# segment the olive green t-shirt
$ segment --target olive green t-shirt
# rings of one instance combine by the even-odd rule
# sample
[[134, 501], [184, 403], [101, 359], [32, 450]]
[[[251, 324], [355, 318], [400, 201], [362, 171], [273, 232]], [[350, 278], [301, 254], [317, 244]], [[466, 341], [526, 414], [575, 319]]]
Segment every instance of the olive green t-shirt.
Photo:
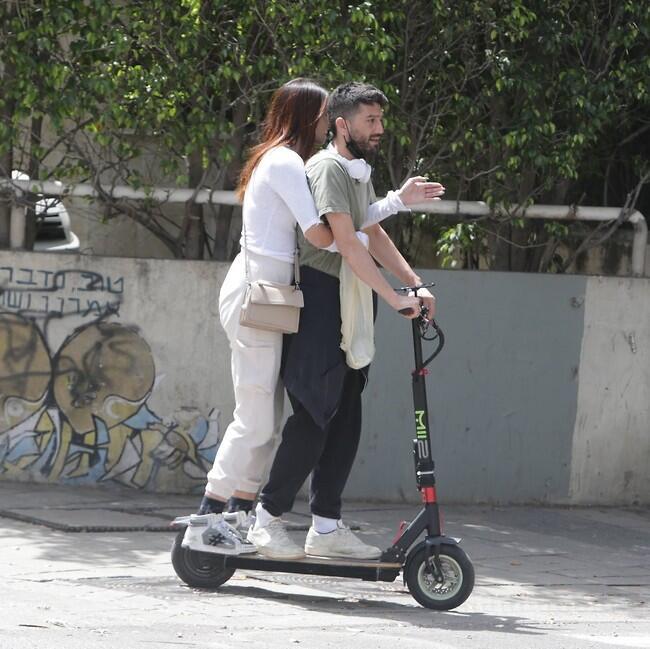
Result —
[[[323, 150], [309, 159], [306, 165], [307, 176], [318, 214], [321, 218], [328, 213], [346, 213], [351, 215], [355, 231], [361, 229], [365, 219], [369, 205], [376, 200], [372, 182], [362, 183], [357, 180], [352, 179], [333, 153]], [[300, 251], [300, 264], [308, 266], [338, 278], [341, 264], [341, 255], [317, 248], [307, 241], [302, 232], [298, 228], [298, 243]]]

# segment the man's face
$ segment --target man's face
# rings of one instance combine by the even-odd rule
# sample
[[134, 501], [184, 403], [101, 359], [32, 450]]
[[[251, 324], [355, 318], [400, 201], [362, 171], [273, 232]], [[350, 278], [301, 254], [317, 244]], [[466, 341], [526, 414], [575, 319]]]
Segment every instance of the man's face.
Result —
[[360, 104], [356, 112], [345, 120], [348, 128], [349, 135], [357, 144], [363, 153], [367, 155], [374, 155], [378, 150], [382, 136], [384, 132], [383, 121], [383, 110], [379, 104], [376, 103], [372, 104]]

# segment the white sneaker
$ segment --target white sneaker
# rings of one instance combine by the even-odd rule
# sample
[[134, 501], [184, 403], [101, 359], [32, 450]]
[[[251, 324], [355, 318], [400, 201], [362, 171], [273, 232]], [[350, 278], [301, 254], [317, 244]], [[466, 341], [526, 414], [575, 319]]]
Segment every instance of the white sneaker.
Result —
[[377, 547], [366, 544], [353, 534], [351, 530], [339, 520], [337, 529], [328, 533], [317, 533], [312, 526], [308, 533], [305, 544], [305, 551], [308, 555], [325, 557], [340, 558], [369, 559], [378, 559], [383, 552]]
[[182, 547], [201, 552], [235, 555], [246, 553], [252, 553], [256, 551], [255, 546], [244, 539], [238, 531], [224, 519], [224, 515], [211, 513], [203, 515], [191, 515], [182, 543]]
[[292, 560], [304, 558], [305, 554], [302, 548], [297, 545], [289, 536], [284, 524], [280, 518], [273, 518], [266, 526], [258, 528], [252, 527], [250, 528], [246, 539], [253, 544], [257, 549], [258, 553], [272, 559], [288, 560]]

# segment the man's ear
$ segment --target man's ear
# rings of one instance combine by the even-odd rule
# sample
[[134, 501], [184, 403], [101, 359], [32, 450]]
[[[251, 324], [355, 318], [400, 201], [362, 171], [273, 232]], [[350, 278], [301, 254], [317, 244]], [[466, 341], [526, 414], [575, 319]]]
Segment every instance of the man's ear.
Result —
[[335, 119], [336, 133], [342, 133], [349, 136], [346, 120], [340, 116]]

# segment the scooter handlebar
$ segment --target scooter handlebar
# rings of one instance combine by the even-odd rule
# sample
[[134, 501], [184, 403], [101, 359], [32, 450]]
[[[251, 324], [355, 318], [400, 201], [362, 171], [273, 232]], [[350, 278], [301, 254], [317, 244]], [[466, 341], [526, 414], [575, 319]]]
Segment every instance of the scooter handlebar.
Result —
[[[437, 346], [433, 353], [427, 358], [423, 362], [421, 369], [427, 366], [440, 352], [444, 345], [444, 334], [434, 318], [428, 319], [428, 309], [421, 305], [420, 312], [417, 318], [413, 320], [414, 329], [413, 330], [415, 337], [419, 330], [419, 338], [426, 340], [437, 340]], [[418, 289], [434, 287], [435, 283], [431, 282], [415, 286], [406, 286], [395, 289], [396, 292], [403, 292], [407, 293], [411, 292], [417, 297]], [[435, 336], [431, 338], [426, 337], [426, 331], [431, 326], [435, 331]], [[411, 315], [413, 309], [407, 308], [398, 311], [403, 315]]]
[[[412, 292], [416, 298], [419, 289], [425, 288], [429, 288], [435, 286], [435, 282], [431, 282], [415, 286], [407, 286], [394, 289], [396, 292], [407, 293]], [[412, 308], [398, 309], [398, 313], [405, 316], [410, 316], [412, 313]], [[428, 312], [426, 308], [421, 306], [421, 310], [418, 319], [426, 321], [426, 316]]]

